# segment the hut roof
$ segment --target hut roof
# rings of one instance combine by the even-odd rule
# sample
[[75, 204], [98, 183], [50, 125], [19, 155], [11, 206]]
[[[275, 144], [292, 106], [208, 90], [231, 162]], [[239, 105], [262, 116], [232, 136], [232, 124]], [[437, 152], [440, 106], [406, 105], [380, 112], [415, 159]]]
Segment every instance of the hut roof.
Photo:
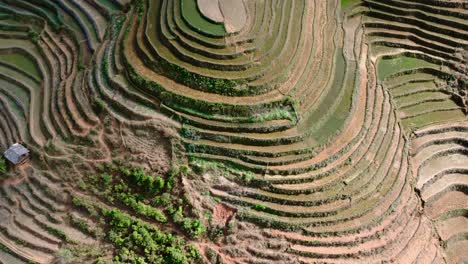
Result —
[[14, 143], [9, 149], [7, 149], [4, 153], [5, 158], [11, 162], [16, 165], [17, 164], [21, 162], [24, 158], [26, 156], [29, 154], [29, 150], [22, 145], [18, 143]]

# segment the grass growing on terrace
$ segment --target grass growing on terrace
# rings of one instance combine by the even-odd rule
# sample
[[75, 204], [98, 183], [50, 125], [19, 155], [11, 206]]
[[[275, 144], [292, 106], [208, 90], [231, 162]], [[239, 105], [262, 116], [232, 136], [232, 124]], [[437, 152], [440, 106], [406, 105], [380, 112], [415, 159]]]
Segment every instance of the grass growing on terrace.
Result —
[[[344, 85], [346, 70], [346, 63], [341, 49], [338, 49], [335, 62], [336, 66], [335, 73], [330, 90], [327, 95], [319, 105], [310, 114], [307, 119], [300, 128], [304, 130], [315, 126], [314, 139], [322, 141], [328, 136], [334, 133], [343, 125], [350, 108], [352, 97], [352, 86], [346, 86]], [[330, 111], [333, 111], [332, 106], [336, 105], [341, 93], [345, 89], [344, 93], [345, 93], [334, 113], [330, 115]], [[327, 118], [326, 122], [319, 127], [317, 127], [317, 122], [322, 118]]]
[[10, 53], [8, 54], [0, 54], [0, 61], [2, 61], [9, 64], [21, 69], [38, 79], [42, 79], [39, 70], [35, 64], [31, 59], [24, 55], [19, 53]]
[[4, 160], [1, 156], [0, 158], [0, 179], [4, 177], [7, 171], [7, 167], [5, 159]]
[[344, 9], [350, 6], [351, 5], [356, 3], [360, 1], [361, 0], [341, 0], [341, 5], [342, 9]]
[[378, 79], [383, 80], [389, 75], [408, 70], [418, 68], [425, 67], [429, 67], [434, 65], [430, 63], [420, 59], [406, 56], [397, 56], [399, 57], [392, 58], [386, 59], [388, 58], [380, 59], [378, 62], [377, 67], [377, 71]]
[[210, 35], [221, 37], [226, 35], [226, 31], [223, 24], [219, 23], [214, 23], [210, 21], [203, 17], [198, 8], [195, 0], [180, 0], [182, 9], [182, 17], [192, 26], [196, 28], [200, 31], [206, 33]]
[[465, 116], [463, 112], [458, 109], [454, 109], [456, 110], [431, 112], [413, 117], [402, 120], [402, 124], [404, 128], [408, 131], [413, 131], [424, 127], [430, 125], [435, 124], [452, 121], [457, 121], [464, 120]]
[[119, 11], [119, 7], [114, 3], [110, 0], [98, 0], [99, 4], [100, 3], [111, 11]]

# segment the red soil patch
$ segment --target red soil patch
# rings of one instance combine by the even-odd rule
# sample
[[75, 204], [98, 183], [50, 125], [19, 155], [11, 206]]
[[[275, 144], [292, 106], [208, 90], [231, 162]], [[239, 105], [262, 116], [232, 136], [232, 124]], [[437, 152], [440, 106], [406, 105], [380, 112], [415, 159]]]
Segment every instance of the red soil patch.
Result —
[[218, 203], [214, 206], [213, 211], [213, 222], [215, 225], [219, 225], [226, 226], [227, 224], [232, 218], [236, 212], [236, 210], [226, 205], [221, 203]]

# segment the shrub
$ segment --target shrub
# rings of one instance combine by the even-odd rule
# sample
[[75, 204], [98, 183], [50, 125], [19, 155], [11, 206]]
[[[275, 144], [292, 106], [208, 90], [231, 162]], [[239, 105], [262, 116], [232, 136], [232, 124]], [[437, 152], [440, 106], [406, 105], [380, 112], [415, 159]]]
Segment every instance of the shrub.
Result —
[[241, 177], [242, 181], [246, 184], [248, 184], [246, 185], [250, 184], [253, 179], [253, 177], [252, 173], [251, 173], [245, 172], [247, 173], [243, 173]]
[[117, 197], [121, 202], [130, 207], [134, 210], [139, 214], [146, 217], [153, 219], [156, 221], [163, 223], [167, 222], [167, 217], [160, 210], [153, 207], [137, 200], [132, 194], [120, 193]]
[[164, 233], [155, 227], [147, 225], [116, 209], [103, 209], [102, 212], [111, 227], [108, 233], [108, 239], [113, 243], [117, 250], [114, 259], [115, 263], [166, 263], [183, 264], [199, 262], [201, 258], [197, 249], [191, 245], [187, 245], [183, 239], [168, 233]]
[[48, 226], [46, 226], [46, 231], [50, 234], [64, 240], [67, 240], [67, 238], [66, 234], [62, 231], [52, 227]]
[[93, 103], [93, 107], [95, 111], [99, 114], [101, 114], [105, 111], [106, 107], [105, 102], [98, 98], [94, 98]]
[[57, 255], [56, 257], [58, 261], [57, 263], [73, 263], [71, 262], [75, 261], [75, 257], [73, 253], [68, 249], [65, 248], [58, 250]]
[[259, 204], [254, 204], [253, 207], [255, 210], [265, 210], [266, 208], [266, 206]]
[[[172, 222], [191, 238], [197, 238], [205, 233], [205, 227], [200, 220], [184, 216], [184, 207], [188, 203], [182, 198], [171, 194], [172, 184], [178, 184], [177, 178], [184, 172], [189, 173], [188, 166], [182, 167], [180, 171], [175, 169], [169, 174], [167, 182], [163, 177], [150, 175], [142, 168], [127, 167], [121, 164], [113, 163], [97, 167], [100, 174], [88, 176], [84, 185], [92, 192], [103, 199], [107, 199], [112, 204], [117, 203], [138, 216], [147, 218], [165, 224], [169, 220], [167, 216], [171, 216]], [[102, 213], [111, 229], [108, 233], [108, 237], [117, 248], [114, 263], [191, 263], [199, 256], [195, 248], [188, 247], [186, 252], [183, 248], [178, 248], [170, 244], [164, 254], [151, 254], [152, 246], [144, 250], [142, 256], [141, 247], [129, 247], [143, 242], [139, 240], [151, 241], [147, 234], [148, 230], [142, 229], [138, 226], [140, 222], [117, 209], [106, 209], [100, 208]], [[72, 202], [77, 206], [90, 211], [94, 208], [85, 200], [75, 197]], [[82, 229], [89, 229], [84, 223], [79, 223], [75, 221], [77, 225], [82, 225]], [[124, 234], [118, 232], [124, 229], [133, 229]], [[138, 241], [129, 242], [129, 235]], [[167, 208], [164, 213], [159, 206]], [[140, 230], [132, 230], [138, 227]]]
[[0, 158], [0, 176], [4, 176], [6, 174], [7, 170], [7, 166], [5, 161], [4, 158]]
[[29, 38], [30, 38], [33, 43], [37, 43], [39, 39], [39, 33], [38, 33], [34, 30], [30, 28], [27, 33]]
[[84, 198], [83, 198], [75, 196], [72, 198], [72, 202], [75, 206], [83, 209], [92, 216], [97, 216], [97, 211], [96, 213], [95, 207], [92, 202]]
[[121, 167], [121, 171], [123, 171], [124, 175], [128, 176], [131, 182], [136, 185], [143, 188], [143, 190], [152, 194], [158, 193], [162, 191], [164, 189], [165, 183], [164, 179], [158, 176], [156, 177], [150, 176], [152, 175], [147, 175], [143, 168], [135, 168], [131, 170], [126, 168]]
[[183, 231], [193, 238], [197, 238], [206, 232], [205, 228], [203, 224], [200, 220], [192, 218], [185, 218], [183, 221], [182, 227]]
[[154, 201], [155, 205], [157, 205], [165, 207], [169, 206], [171, 203], [171, 198], [169, 193], [163, 193], [162, 195], [155, 198]]

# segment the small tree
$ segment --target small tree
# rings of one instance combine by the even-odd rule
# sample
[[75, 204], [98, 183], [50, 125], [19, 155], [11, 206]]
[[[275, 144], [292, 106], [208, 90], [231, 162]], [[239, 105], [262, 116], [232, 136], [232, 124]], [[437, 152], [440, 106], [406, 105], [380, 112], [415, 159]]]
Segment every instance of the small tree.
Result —
[[93, 103], [93, 105], [92, 105], [94, 109], [97, 114], [103, 114], [106, 108], [105, 102], [98, 98], [94, 98]]
[[74, 261], [75, 257], [73, 253], [68, 249], [64, 248], [61, 248], [57, 253], [54, 262], [54, 264], [64, 264], [71, 263]]

